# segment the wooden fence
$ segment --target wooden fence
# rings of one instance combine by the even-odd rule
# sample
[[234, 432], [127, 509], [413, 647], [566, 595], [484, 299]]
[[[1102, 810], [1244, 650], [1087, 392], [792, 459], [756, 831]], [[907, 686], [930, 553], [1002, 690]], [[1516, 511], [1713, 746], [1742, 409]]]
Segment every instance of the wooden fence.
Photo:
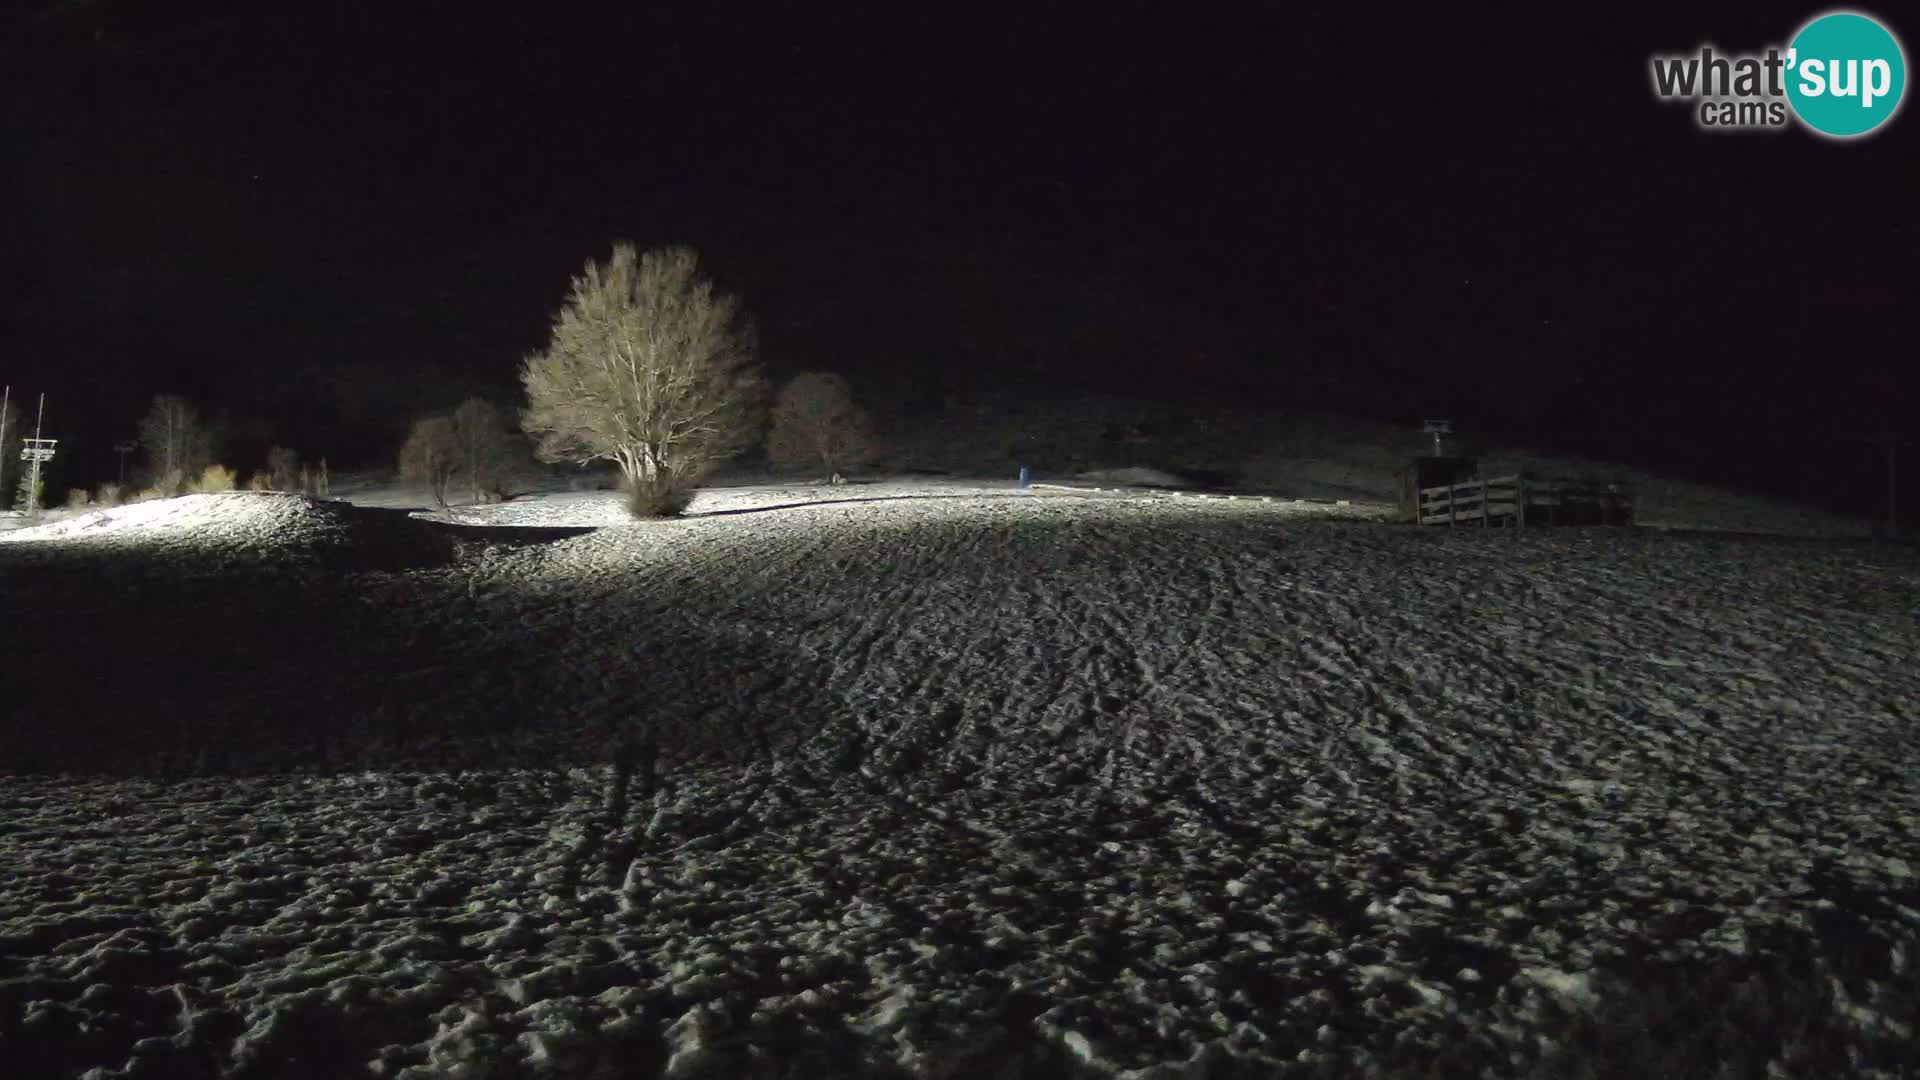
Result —
[[1532, 525], [1631, 525], [1633, 520], [1632, 496], [1618, 485], [1532, 477], [1520, 474], [1420, 489], [1417, 522], [1421, 525], [1498, 525], [1522, 528]]

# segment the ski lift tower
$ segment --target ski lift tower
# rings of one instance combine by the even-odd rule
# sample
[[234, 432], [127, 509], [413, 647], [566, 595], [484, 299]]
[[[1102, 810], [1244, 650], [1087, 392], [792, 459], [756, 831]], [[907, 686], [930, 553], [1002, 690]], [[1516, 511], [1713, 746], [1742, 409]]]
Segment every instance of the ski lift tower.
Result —
[[123, 486], [125, 482], [125, 467], [127, 456], [139, 448], [138, 440], [124, 440], [114, 444], [113, 449], [119, 457], [119, 467], [118, 480]]
[[41, 394], [34, 438], [22, 440], [21, 459], [30, 463], [30, 468], [27, 504], [24, 509], [29, 517], [37, 516], [41, 493], [40, 474], [42, 463], [54, 459], [57, 441], [40, 437], [44, 419], [44, 394]]

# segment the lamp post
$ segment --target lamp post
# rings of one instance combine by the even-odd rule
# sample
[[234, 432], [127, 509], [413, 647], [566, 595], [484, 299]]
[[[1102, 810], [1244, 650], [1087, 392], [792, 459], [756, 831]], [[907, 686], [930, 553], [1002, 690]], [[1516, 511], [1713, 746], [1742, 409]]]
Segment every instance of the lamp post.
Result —
[[1899, 533], [1898, 504], [1898, 458], [1900, 449], [1910, 445], [1912, 441], [1897, 432], [1890, 429], [1871, 437], [1869, 441], [1886, 452], [1886, 501], [1887, 529], [1889, 537], [1897, 537]]

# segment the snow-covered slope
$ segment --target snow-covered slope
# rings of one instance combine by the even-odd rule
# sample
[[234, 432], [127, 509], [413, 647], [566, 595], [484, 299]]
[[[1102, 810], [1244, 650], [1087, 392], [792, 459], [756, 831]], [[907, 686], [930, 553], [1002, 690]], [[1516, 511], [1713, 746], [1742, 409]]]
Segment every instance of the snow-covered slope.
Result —
[[[886, 464], [899, 469], [935, 469], [957, 476], [1013, 476], [1024, 463], [1040, 478], [1055, 479], [1085, 474], [1156, 473], [1220, 491], [1391, 503], [1400, 497], [1400, 470], [1433, 447], [1417, 416], [1398, 424], [1302, 410], [1190, 404], [1094, 395], [1067, 399], [1032, 389], [1007, 388], [956, 399], [937, 412], [895, 420]], [[1874, 523], [1778, 499], [1731, 491], [1675, 474], [1505, 445], [1488, 432], [1464, 432], [1447, 450], [1477, 457], [1484, 476], [1501, 476], [1525, 469], [1539, 476], [1593, 478], [1624, 485], [1635, 493], [1641, 523], [1657, 527], [1799, 536], [1860, 537], [1871, 535]]]
[[209, 496], [0, 542], [0, 655], [10, 656], [0, 772], [0, 1054], [18, 1075], [259, 1076], [1574, 1076], [1699, 1074], [1691, 1051], [1778, 1061], [1787, 1075], [1903, 1076], [1920, 1022], [1920, 741], [1920, 559], [1872, 546], [1582, 530], [1416, 530], [1354, 520], [1363, 507], [955, 489], [716, 492], [685, 521], [618, 524], [607, 493], [421, 519], [282, 496]]

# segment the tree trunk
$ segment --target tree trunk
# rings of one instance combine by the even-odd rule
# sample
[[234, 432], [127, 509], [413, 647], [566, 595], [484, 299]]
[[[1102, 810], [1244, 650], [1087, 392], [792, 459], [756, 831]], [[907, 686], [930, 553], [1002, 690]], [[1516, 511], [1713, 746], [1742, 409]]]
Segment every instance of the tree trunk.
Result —
[[479, 504], [481, 500], [481, 485], [479, 473], [479, 456], [475, 432], [463, 431], [466, 445], [466, 464], [469, 480], [471, 504]]

